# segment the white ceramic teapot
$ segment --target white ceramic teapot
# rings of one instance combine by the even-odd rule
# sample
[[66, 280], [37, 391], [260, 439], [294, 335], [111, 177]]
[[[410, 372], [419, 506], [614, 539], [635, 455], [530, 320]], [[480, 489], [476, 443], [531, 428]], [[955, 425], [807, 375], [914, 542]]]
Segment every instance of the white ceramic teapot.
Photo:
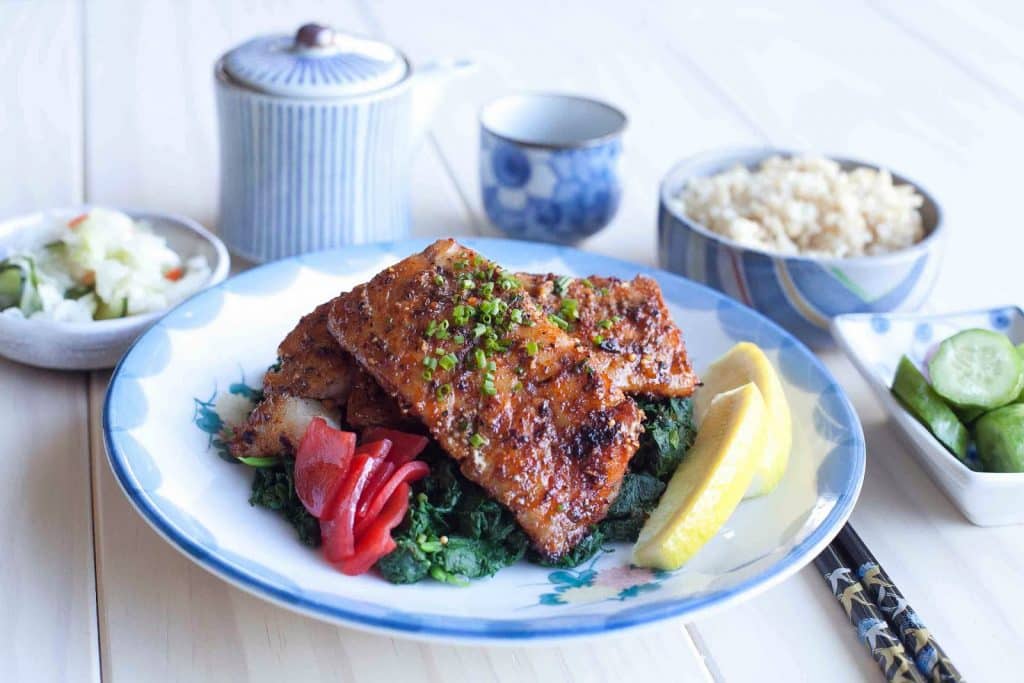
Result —
[[215, 65], [221, 151], [220, 233], [231, 250], [249, 260], [259, 262], [341, 245], [402, 239], [408, 235], [410, 222], [410, 168], [413, 153], [449, 77], [471, 66], [465, 61], [440, 62], [414, 70], [407, 58], [391, 45], [307, 23], [293, 36], [276, 35], [255, 38], [227, 52]]

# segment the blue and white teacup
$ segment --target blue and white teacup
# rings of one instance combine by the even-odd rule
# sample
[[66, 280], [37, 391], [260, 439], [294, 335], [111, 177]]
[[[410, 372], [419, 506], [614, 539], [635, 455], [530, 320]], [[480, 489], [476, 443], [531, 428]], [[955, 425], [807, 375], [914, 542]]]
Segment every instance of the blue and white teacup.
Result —
[[621, 111], [603, 102], [575, 96], [552, 94], [520, 94], [500, 98], [486, 105], [480, 112], [481, 135], [480, 170], [483, 204], [491, 222], [509, 236], [520, 239], [572, 244], [596, 233], [609, 223], [617, 211], [622, 196], [618, 165], [621, 152], [621, 134], [628, 120]]

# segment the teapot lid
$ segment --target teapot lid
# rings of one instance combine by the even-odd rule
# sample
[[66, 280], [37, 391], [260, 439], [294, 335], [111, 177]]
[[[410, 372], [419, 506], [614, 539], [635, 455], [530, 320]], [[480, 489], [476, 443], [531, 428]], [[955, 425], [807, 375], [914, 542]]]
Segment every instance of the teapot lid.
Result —
[[291, 97], [340, 97], [360, 95], [385, 89], [404, 80], [411, 69], [403, 54], [389, 44], [336, 30], [311, 22], [301, 27], [294, 36], [280, 35], [257, 37], [229, 51], [222, 59], [223, 67], [231, 79], [252, 89], [272, 95]]

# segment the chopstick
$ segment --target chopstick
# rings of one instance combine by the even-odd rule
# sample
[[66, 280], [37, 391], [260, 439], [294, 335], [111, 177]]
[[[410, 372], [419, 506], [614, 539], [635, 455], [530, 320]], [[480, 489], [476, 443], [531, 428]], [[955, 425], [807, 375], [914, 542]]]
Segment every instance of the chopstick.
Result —
[[846, 523], [833, 542], [848, 561], [872, 601], [886, 617], [899, 636], [906, 650], [915, 661], [918, 669], [929, 681], [944, 683], [958, 683], [964, 681], [962, 676], [936, 641], [853, 528]]
[[920, 674], [899, 640], [875, 605], [871, 602], [855, 574], [833, 545], [829, 545], [814, 560], [815, 566], [821, 573], [857, 631], [860, 638], [866, 645], [888, 681], [895, 683], [924, 683], [925, 679]]

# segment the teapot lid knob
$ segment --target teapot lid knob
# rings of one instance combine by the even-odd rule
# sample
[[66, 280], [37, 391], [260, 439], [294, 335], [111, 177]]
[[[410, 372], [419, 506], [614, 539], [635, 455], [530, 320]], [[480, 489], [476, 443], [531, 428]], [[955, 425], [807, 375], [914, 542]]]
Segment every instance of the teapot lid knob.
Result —
[[331, 44], [335, 39], [335, 33], [333, 29], [327, 26], [317, 23], [307, 23], [300, 27], [295, 36], [295, 43], [296, 47], [309, 49], [322, 48]]

